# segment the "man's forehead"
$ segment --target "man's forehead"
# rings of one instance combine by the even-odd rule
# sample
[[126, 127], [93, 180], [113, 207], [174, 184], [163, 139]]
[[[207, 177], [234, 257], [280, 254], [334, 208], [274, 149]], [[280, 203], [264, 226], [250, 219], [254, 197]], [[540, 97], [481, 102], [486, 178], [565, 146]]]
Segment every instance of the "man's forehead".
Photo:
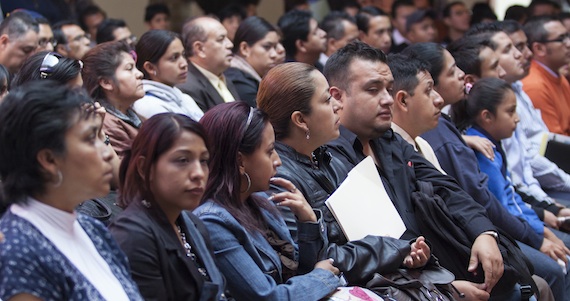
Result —
[[556, 20], [551, 20], [553, 21], [546, 22], [544, 25], [544, 29], [550, 34], [562, 34], [567, 32], [566, 28], [564, 26], [560, 21]]
[[492, 38], [493, 42], [497, 44], [498, 47], [503, 48], [507, 46], [512, 43], [511, 38], [504, 32], [500, 31], [496, 33], [495, 33]]
[[22, 44], [37, 44], [38, 37], [38, 33], [30, 29], [25, 34], [21, 35], [15, 39], [13, 39], [11, 40], [15, 43]]
[[370, 80], [393, 81], [393, 77], [389, 66], [385, 63], [381, 61], [374, 61], [363, 59], [357, 58], [350, 63], [350, 68], [349, 79], [353, 80], [357, 79], [361, 79], [366, 81]]

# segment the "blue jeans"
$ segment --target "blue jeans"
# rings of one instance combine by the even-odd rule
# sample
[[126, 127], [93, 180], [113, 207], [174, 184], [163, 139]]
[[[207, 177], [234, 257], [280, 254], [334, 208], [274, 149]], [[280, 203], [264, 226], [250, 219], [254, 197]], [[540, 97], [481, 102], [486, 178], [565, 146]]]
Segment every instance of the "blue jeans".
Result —
[[564, 273], [560, 265], [556, 261], [540, 251], [518, 241], [518, 244], [523, 252], [534, 266], [534, 274], [535, 274], [543, 278], [549, 285], [556, 300], [559, 301], [570, 300], [570, 272]]

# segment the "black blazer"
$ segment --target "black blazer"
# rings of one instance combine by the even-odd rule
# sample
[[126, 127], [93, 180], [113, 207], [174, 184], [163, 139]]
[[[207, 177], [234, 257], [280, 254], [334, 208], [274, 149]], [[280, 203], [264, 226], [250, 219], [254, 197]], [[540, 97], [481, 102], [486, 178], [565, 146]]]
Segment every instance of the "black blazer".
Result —
[[[214, 106], [225, 102], [216, 89], [204, 75], [190, 62], [188, 64], [188, 76], [185, 83], [176, 85], [181, 91], [191, 96], [196, 102], [203, 112], [205, 112]], [[239, 95], [231, 80], [226, 80], [226, 84], [228, 89], [237, 101], [239, 99]]]
[[178, 223], [183, 227], [193, 251], [202, 262], [208, 271], [211, 281], [205, 281], [194, 264], [187, 256], [174, 230], [161, 209], [156, 205], [147, 208], [138, 201], [133, 201], [117, 218], [109, 227], [112, 234], [120, 247], [126, 254], [129, 260], [132, 276], [145, 300], [170, 300], [174, 301], [183, 300], [210, 300], [214, 301], [225, 300], [223, 294], [225, 284], [222, 276], [215, 264], [212, 249], [210, 245], [208, 232], [202, 222], [192, 214], [184, 212], [179, 218]]
[[256, 98], [260, 82], [254, 77], [250, 74], [237, 68], [231, 67], [224, 72], [225, 75], [228, 82], [232, 82], [236, 89], [239, 95], [239, 99], [247, 103], [252, 107], [256, 108]]

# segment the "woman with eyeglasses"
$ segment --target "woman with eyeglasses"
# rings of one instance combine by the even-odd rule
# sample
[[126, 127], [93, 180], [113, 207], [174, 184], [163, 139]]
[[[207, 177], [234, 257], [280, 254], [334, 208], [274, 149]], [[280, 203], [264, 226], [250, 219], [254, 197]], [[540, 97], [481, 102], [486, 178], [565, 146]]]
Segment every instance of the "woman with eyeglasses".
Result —
[[121, 203], [127, 207], [110, 227], [111, 232], [129, 259], [132, 274], [146, 300], [225, 300], [224, 291], [225, 287], [224, 280], [214, 261], [206, 228], [198, 218], [186, 210], [193, 210], [198, 206], [204, 192], [209, 172], [208, 165], [209, 155], [205, 133], [201, 125], [184, 115], [172, 113], [162, 113], [152, 117], [144, 123], [133, 143], [132, 150], [127, 153], [121, 166]]
[[144, 73], [143, 85], [145, 92], [145, 96], [141, 99], [135, 102], [133, 108], [140, 115], [147, 118], [159, 113], [170, 112], [182, 114], [187, 116], [198, 122], [203, 115], [203, 112], [192, 98], [175, 87], [176, 84], [185, 83], [188, 72], [188, 63], [185, 56], [184, 47], [178, 34], [164, 30], [152, 30], [144, 33], [136, 46], [137, 56], [138, 54], [137, 67]]
[[[210, 144], [210, 175], [203, 198], [205, 202], [194, 211], [208, 229], [219, 268], [226, 278], [228, 290], [236, 300], [319, 300], [332, 292], [340, 285], [339, 272], [328, 259], [318, 258], [323, 244], [320, 219], [320, 212], [313, 211], [300, 192], [290, 181], [273, 177], [281, 162], [274, 148], [274, 131], [266, 115], [242, 102], [219, 104], [206, 112], [200, 122], [205, 127]], [[274, 203], [289, 207], [297, 215], [299, 226], [304, 230], [296, 245]], [[270, 183], [284, 187], [285, 192], [273, 195], [268, 199], [266, 195], [256, 193], [268, 190]]]
[[226, 77], [235, 85], [241, 100], [247, 102], [251, 107], [256, 107], [255, 101], [259, 83], [268, 71], [279, 63], [278, 58], [278, 48], [280, 37], [275, 26], [274, 26], [262, 18], [255, 16], [251, 16], [242, 21], [235, 34], [233, 51], [234, 56], [231, 62], [231, 66], [225, 73]]
[[62, 56], [55, 52], [51, 52], [43, 51], [30, 56], [23, 64], [20, 70], [15, 76], [11, 84], [13, 89], [29, 81], [35, 80], [48, 79], [56, 81], [69, 86], [70, 87], [81, 87], [83, 83], [81, 72], [83, 66], [83, 62]]
[[103, 129], [109, 137], [112, 146], [121, 158], [124, 154], [125, 150], [130, 149], [132, 142], [142, 123], [141, 119], [132, 108], [133, 103], [144, 96], [142, 80], [143, 75], [136, 67], [136, 55], [125, 42], [108, 42], [97, 45], [87, 53], [83, 59], [84, 65], [82, 72], [84, 83], [84, 87], [93, 99], [101, 104], [108, 111], [103, 124]]
[[30, 82], [12, 91], [0, 106], [0, 144], [8, 147], [0, 147], [0, 178], [2, 182], [3, 202], [10, 207], [0, 220], [0, 230], [4, 235], [4, 241], [0, 243], [0, 299], [7, 301], [28, 300], [143, 300], [129, 272], [127, 260], [104, 225], [89, 217], [75, 211], [75, 207], [84, 200], [105, 195], [109, 192], [109, 182], [112, 176], [111, 152], [98, 137], [102, 121], [89, 96], [47, 80]]

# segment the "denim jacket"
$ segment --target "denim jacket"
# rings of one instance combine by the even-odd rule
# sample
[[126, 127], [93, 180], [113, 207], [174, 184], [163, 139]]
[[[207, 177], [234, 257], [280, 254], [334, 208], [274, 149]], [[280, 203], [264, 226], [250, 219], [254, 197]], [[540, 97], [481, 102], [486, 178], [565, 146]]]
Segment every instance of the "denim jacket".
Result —
[[[194, 214], [203, 221], [210, 234], [213, 247], [219, 268], [227, 280], [227, 286], [233, 298], [240, 300], [318, 300], [330, 294], [340, 283], [339, 278], [329, 271], [321, 269], [311, 269], [318, 260], [323, 246], [324, 229], [319, 218], [319, 223], [298, 223], [303, 230], [299, 236], [299, 246], [295, 245], [283, 220], [262, 209], [262, 214], [267, 224], [278, 236], [291, 242], [296, 248], [299, 263], [298, 276], [292, 277], [285, 284], [281, 279], [282, 265], [278, 255], [262, 234], [249, 232], [225, 209], [219, 205], [209, 200], [195, 210]], [[307, 274], [299, 275], [306, 271]]]

